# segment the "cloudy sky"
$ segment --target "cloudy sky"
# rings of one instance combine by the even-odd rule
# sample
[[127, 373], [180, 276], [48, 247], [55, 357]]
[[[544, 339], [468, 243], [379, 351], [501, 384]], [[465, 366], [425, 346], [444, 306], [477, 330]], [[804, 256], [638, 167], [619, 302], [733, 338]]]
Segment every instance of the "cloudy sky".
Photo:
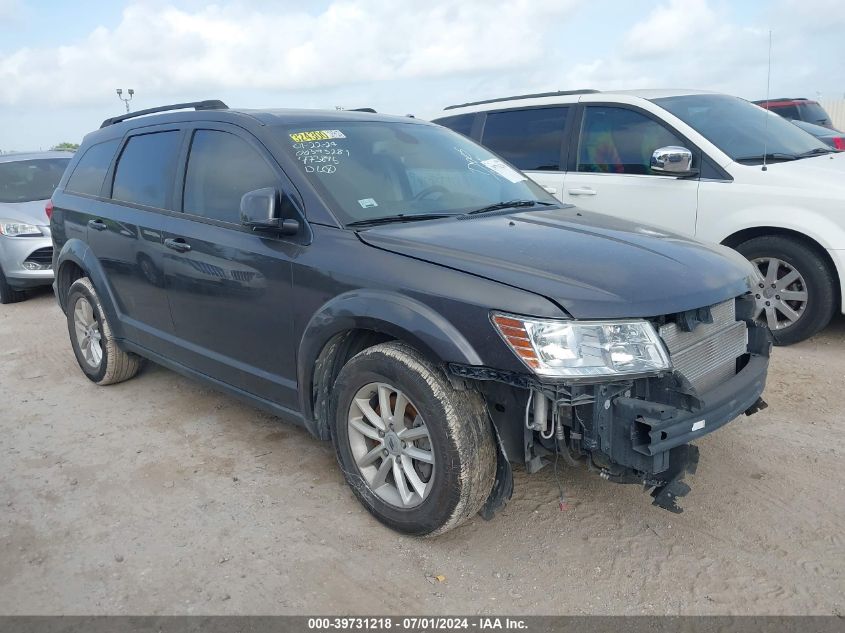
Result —
[[845, 90], [845, 0], [507, 0], [241, 0], [213, 3], [190, 0], [140, 0], [100, 2], [89, 0], [0, 0], [0, 150], [45, 149], [60, 141], [78, 141], [105, 118], [123, 111], [114, 88], [135, 88], [134, 109], [187, 100], [217, 98], [241, 107], [374, 107], [380, 111], [430, 117], [450, 103], [536, 91], [584, 88], [692, 87], [727, 92], [751, 99], [765, 96], [768, 30], [773, 30], [772, 95], [842, 98]]

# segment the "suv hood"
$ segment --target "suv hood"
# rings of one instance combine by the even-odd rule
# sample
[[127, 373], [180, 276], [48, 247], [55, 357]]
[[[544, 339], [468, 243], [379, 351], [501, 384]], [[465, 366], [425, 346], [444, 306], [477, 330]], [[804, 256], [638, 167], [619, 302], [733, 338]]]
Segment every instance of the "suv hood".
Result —
[[49, 223], [45, 210], [46, 200], [34, 201], [15, 203], [0, 203], [0, 219], [9, 219], [31, 224], [38, 226], [47, 226]]
[[[541, 295], [555, 302], [576, 319], [652, 317], [710, 305], [747, 292], [754, 274], [752, 266], [735, 251], [716, 245], [706, 245], [690, 239], [608, 216], [568, 208], [454, 218], [369, 228], [358, 233], [361, 240], [374, 247], [466, 272]], [[491, 307], [495, 307], [495, 297], [490, 297]]]

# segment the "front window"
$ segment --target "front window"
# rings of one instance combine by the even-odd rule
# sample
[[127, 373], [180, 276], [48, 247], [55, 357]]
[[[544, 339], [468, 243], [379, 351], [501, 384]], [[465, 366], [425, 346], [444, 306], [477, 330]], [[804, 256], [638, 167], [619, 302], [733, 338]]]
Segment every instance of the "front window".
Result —
[[686, 95], [675, 97], [657, 98], [654, 102], [685, 122], [734, 160], [747, 164], [761, 164], [765, 153], [769, 161], [799, 159], [829, 150], [823, 143], [780, 116], [739, 98], [726, 95]]
[[18, 203], [45, 200], [51, 197], [63, 174], [70, 158], [54, 158], [52, 159], [41, 159], [6, 162], [0, 162], [0, 203]]
[[281, 144], [297, 164], [303, 174], [331, 206], [338, 219], [345, 224], [401, 215], [418, 217], [428, 215], [459, 214], [506, 201], [534, 201], [546, 204], [558, 204], [542, 188], [496, 156], [469, 139], [442, 127], [413, 123], [373, 122], [339, 122], [335, 121], [278, 129]]
[[668, 146], [686, 146], [684, 142], [664, 126], [651, 118], [639, 112], [625, 108], [605, 106], [587, 106], [584, 115], [579, 144], [577, 171], [603, 173], [648, 175], [653, 173], [650, 168], [652, 154], [657, 149]]

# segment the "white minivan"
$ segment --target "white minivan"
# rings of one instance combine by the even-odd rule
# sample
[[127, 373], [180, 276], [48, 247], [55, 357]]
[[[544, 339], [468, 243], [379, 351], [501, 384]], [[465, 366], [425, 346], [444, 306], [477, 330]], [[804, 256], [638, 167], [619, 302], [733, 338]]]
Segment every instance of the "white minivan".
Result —
[[610, 214], [731, 246], [751, 260], [761, 272], [757, 295], [757, 318], [767, 323], [779, 344], [790, 344], [808, 338], [826, 326], [837, 309], [844, 311], [842, 287], [845, 276], [845, 152], [837, 152], [781, 117], [740, 98], [722, 94], [688, 90], [649, 90], [610, 92], [582, 91], [535, 94], [450, 106], [436, 122], [481, 142], [545, 187], [559, 199], [588, 210]]

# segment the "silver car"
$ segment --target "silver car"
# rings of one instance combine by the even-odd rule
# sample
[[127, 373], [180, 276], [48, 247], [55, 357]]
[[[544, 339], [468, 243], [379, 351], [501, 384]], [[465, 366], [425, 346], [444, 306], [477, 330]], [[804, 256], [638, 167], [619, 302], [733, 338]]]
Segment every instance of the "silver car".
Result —
[[59, 182], [72, 155], [68, 152], [39, 152], [0, 155], [0, 303], [5, 304], [23, 300], [27, 288], [51, 284], [53, 280], [51, 235], [45, 205]]

